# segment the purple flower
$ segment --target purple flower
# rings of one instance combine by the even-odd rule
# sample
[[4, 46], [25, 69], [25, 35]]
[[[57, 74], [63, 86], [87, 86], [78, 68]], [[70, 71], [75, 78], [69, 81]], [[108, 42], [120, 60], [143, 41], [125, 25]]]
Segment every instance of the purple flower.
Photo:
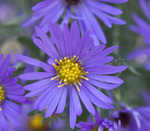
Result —
[[61, 28], [56, 24], [49, 24], [49, 34], [45, 33], [38, 27], [36, 27], [36, 33], [33, 37], [33, 40], [36, 45], [49, 56], [48, 62], [44, 62], [25, 56], [21, 55], [17, 55], [18, 59], [26, 63], [42, 68], [44, 72], [34, 72], [23, 74], [19, 78], [26, 80], [38, 80], [38, 81], [28, 85], [23, 88], [31, 92], [25, 96], [30, 97], [39, 96], [34, 105], [34, 109], [42, 111], [46, 110], [45, 117], [49, 117], [54, 113], [58, 114], [63, 112], [65, 107], [66, 103], [67, 96], [69, 96], [70, 116], [70, 124], [71, 128], [74, 128], [76, 121], [77, 116], [81, 115], [82, 109], [79, 97], [87, 109], [91, 114], [95, 115], [95, 110], [93, 104], [99, 107], [107, 109], [112, 108], [113, 101], [99, 90], [94, 87], [107, 90], [112, 90], [116, 88], [122, 84], [123, 80], [115, 76], [109, 76], [109, 74], [115, 74], [121, 72], [126, 69], [126, 66], [114, 66], [107, 63], [112, 62], [113, 58], [112, 56], [106, 56], [114, 51], [118, 47], [114, 46], [106, 49], [104, 45], [94, 46], [93, 42], [89, 36], [89, 33], [85, 33], [81, 38], [80, 36], [80, 32], [77, 27], [77, 23], [73, 23], [70, 30], [66, 24]]
[[[149, 24], [141, 18], [135, 14], [133, 16], [134, 22], [135, 20], [136, 25], [131, 25], [131, 30], [135, 32], [141, 36], [142, 36], [143, 40], [145, 45], [143, 45], [131, 53], [129, 54], [128, 58], [129, 60], [134, 59], [139, 63], [142, 64], [144, 64], [146, 69], [149, 70], [150, 70], [150, 36], [149, 38], [150, 30], [150, 24]], [[149, 15], [150, 9], [150, 1], [140, 0], [139, 0], [141, 7], [145, 15], [150, 21], [150, 13]]]
[[144, 90], [141, 95], [142, 95], [144, 102], [144, 104], [149, 105], [150, 105], [150, 100], [149, 102], [150, 98], [150, 92], [146, 90]]
[[17, 78], [13, 78], [11, 77], [12, 73], [16, 70], [14, 69], [16, 68], [10, 67], [9, 63], [10, 61], [10, 55], [7, 55], [6, 59], [1, 53], [0, 58], [0, 124], [0, 131], [7, 130], [9, 124], [10, 125], [16, 125], [16, 126], [20, 124], [20, 123], [19, 119], [17, 119], [21, 112], [21, 106], [15, 103], [23, 103], [25, 100], [24, 96], [23, 98], [24, 92], [22, 86], [17, 83]]
[[[136, 25], [132, 25], [131, 27], [131, 31], [132, 30], [143, 37], [144, 43], [148, 45], [149, 47], [150, 45], [150, 40], [149, 36], [150, 32], [150, 24], [149, 24], [141, 18], [135, 14], [133, 16], [134, 22], [135, 20]], [[141, 8], [143, 11], [146, 17], [150, 20], [150, 13], [149, 15], [150, 9], [150, 0], [146, 1], [147, 0], [139, 0]]]
[[[6, 56], [8, 54], [12, 55], [11, 56], [10, 63], [11, 66], [15, 66], [16, 67], [20, 66], [17, 60], [16, 59], [15, 54], [18, 53], [16, 54], [21, 54], [28, 55], [29, 53], [29, 52], [28, 48], [26, 48], [22, 45], [20, 44], [22, 43], [18, 43], [20, 42], [15, 39], [17, 38], [9, 38], [11, 39], [7, 39], [0, 47], [0, 52]], [[25, 65], [25, 70], [23, 71], [27, 73], [28, 72], [30, 72], [36, 70], [33, 66], [27, 65]], [[23, 83], [25, 82], [23, 81], [22, 81]]]
[[27, 50], [26, 52], [27, 49], [18, 41], [17, 40], [16, 38], [8, 38], [10, 39], [6, 39], [4, 43], [2, 43], [2, 45], [0, 47], [0, 52], [6, 56], [8, 54], [12, 55], [11, 56], [11, 60], [10, 61], [11, 65], [16, 65], [19, 63], [16, 61], [16, 57], [15, 59], [14, 54], [18, 53], [22, 54], [26, 54]]
[[78, 20], [78, 24], [82, 32], [85, 32], [90, 31], [91, 33], [91, 37], [95, 40], [95, 44], [99, 44], [100, 43], [96, 41], [98, 40], [102, 41], [100, 42], [106, 44], [106, 39], [103, 31], [97, 20], [98, 17], [107, 27], [111, 28], [113, 23], [114, 24], [118, 24], [120, 25], [125, 24], [125, 20], [124, 22], [123, 20], [113, 16], [114, 15], [118, 15], [123, 14], [121, 10], [116, 8], [111, 5], [106, 4], [108, 3], [117, 4], [121, 4], [126, 2], [129, 0], [98, 0], [100, 1], [94, 0], [43, 0], [43, 2], [41, 2], [34, 6], [32, 9], [34, 12], [33, 16], [24, 24], [24, 28], [25, 27], [32, 25], [36, 22], [40, 20], [40, 26], [42, 26], [46, 31], [48, 30], [48, 26], [47, 26], [50, 21], [54, 23], [58, 22], [63, 16], [63, 21], [62, 19], [61, 24], [65, 23], [69, 24], [70, 19], [73, 19]]
[[53, 121], [53, 125], [51, 126], [51, 130], [54, 131], [65, 131], [66, 127], [66, 124], [65, 120], [59, 118], [55, 118], [57, 119]]
[[20, 125], [18, 126], [13, 126], [15, 125], [9, 126], [9, 127], [8, 131], [50, 131], [50, 130], [49, 126], [48, 121], [43, 122], [44, 120], [44, 118], [42, 114], [38, 113], [30, 115], [29, 114], [32, 110], [33, 112], [32, 107], [32, 103], [28, 104], [26, 104], [22, 106], [22, 110], [23, 110], [21, 114], [18, 116], [20, 119]]
[[0, 22], [5, 23], [3, 24], [7, 24], [11, 21], [16, 17], [15, 9], [14, 8], [11, 4], [7, 4], [7, 3], [3, 1], [3, 3], [1, 0], [0, 5]]
[[[58, 117], [56, 121], [55, 118], [54, 118], [53, 122], [49, 123], [49, 120], [53, 120], [51, 119], [46, 119], [48, 120], [44, 119], [44, 118], [42, 113], [34, 113], [32, 108], [33, 104], [33, 101], [30, 100], [26, 102], [27, 103], [22, 106], [22, 113], [18, 116], [20, 119], [20, 124], [19, 126], [11, 125], [9, 127], [7, 131], [62, 131], [62, 129], [65, 129], [65, 121], [59, 118]], [[31, 113], [29, 116], [29, 112], [30, 113], [32, 112], [32, 116]]]
[[95, 122], [93, 122], [91, 118], [88, 118], [88, 122], [81, 122], [77, 124], [77, 127], [81, 129], [81, 131], [115, 131], [116, 128], [114, 123], [111, 121], [107, 119], [101, 119], [98, 111], [96, 111], [95, 118]]
[[127, 59], [130, 60], [134, 59], [134, 60], [140, 64], [144, 65], [145, 69], [150, 70], [150, 47], [146, 46], [148, 47], [143, 47], [145, 46], [141, 47], [135, 50], [129, 54]]
[[148, 131], [150, 128], [150, 123], [149, 125], [150, 119], [150, 107], [138, 107], [133, 109], [127, 106], [122, 104], [121, 107], [121, 109], [115, 112], [114, 112], [112, 116], [114, 120], [118, 123], [119, 121], [121, 124], [121, 128], [117, 130], [120, 131]]

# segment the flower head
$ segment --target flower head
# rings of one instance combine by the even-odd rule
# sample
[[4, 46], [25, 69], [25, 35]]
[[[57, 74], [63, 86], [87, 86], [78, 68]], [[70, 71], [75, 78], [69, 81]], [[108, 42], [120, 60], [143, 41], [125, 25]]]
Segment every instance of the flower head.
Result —
[[42, 114], [40, 113], [35, 113], [31, 112], [34, 114], [30, 115], [29, 114], [32, 110], [33, 112], [32, 106], [32, 102], [30, 101], [26, 102], [22, 107], [22, 111], [20, 115], [18, 116], [20, 120], [20, 125], [18, 126], [13, 125], [9, 126], [8, 131], [48, 131], [50, 130], [48, 122], [45, 120], [44, 122], [44, 118]]
[[115, 131], [116, 128], [114, 123], [111, 121], [107, 119], [101, 119], [98, 111], [96, 111], [95, 118], [95, 122], [93, 123], [91, 118], [88, 119], [88, 122], [79, 122], [77, 125], [77, 127], [81, 129], [81, 131]]
[[[150, 32], [150, 23], [149, 25], [147, 21], [146, 23], [146, 21], [135, 14], [134, 13], [133, 18], [134, 20], [137, 25], [133, 25], [130, 27], [131, 29], [132, 30], [138, 34], [141, 35], [144, 41], [144, 43], [150, 46], [150, 40], [149, 36]], [[150, 13], [149, 15], [150, 9], [150, 1], [148, 0], [149, 1], [143, 0], [139, 0], [141, 8], [143, 11], [145, 15], [148, 19], [149, 21], [150, 19]]]
[[48, 122], [45, 122], [44, 124], [44, 116], [43, 118], [42, 114], [35, 114], [35, 115], [28, 117], [27, 121], [26, 122], [28, 123], [26, 123], [28, 127], [28, 130], [31, 131], [49, 131], [49, 127]]
[[128, 55], [127, 59], [130, 60], [134, 59], [136, 62], [142, 65], [144, 65], [145, 69], [150, 70], [150, 47], [146, 46], [147, 47], [141, 47], [135, 50]]
[[15, 17], [16, 19], [16, 12], [14, 11], [16, 11], [14, 7], [10, 4], [6, 3], [8, 2], [2, 1], [0, 3], [0, 22], [2, 22], [4, 24], [9, 24], [10, 21], [14, 20]]
[[16, 70], [14, 69], [16, 68], [10, 67], [10, 55], [7, 55], [6, 59], [1, 53], [0, 58], [0, 124], [0, 130], [7, 130], [9, 124], [10, 125], [18, 125], [20, 124], [19, 119], [17, 119], [21, 112], [21, 106], [18, 104], [15, 103], [23, 103], [25, 100], [24, 96], [23, 98], [24, 92], [22, 86], [17, 83], [17, 78], [13, 78], [11, 77], [12, 73]]
[[77, 27], [77, 23], [73, 23], [70, 29], [65, 24], [62, 29], [56, 24], [49, 24], [49, 34], [46, 33], [38, 27], [36, 29], [36, 33], [33, 37], [33, 40], [37, 46], [45, 52], [50, 58], [45, 63], [35, 59], [21, 55], [17, 55], [18, 59], [26, 63], [42, 68], [44, 72], [33, 72], [20, 75], [20, 78], [26, 80], [39, 80], [31, 84], [25, 86], [24, 89], [31, 91], [25, 96], [30, 97], [39, 96], [34, 105], [34, 109], [37, 109], [41, 111], [46, 110], [45, 117], [49, 117], [54, 113], [58, 114], [63, 112], [65, 107], [66, 103], [67, 96], [69, 96], [70, 116], [70, 125], [72, 129], [75, 125], [77, 116], [81, 115], [82, 111], [80, 100], [81, 100], [89, 112], [94, 115], [95, 111], [93, 104], [99, 107], [107, 109], [112, 108], [113, 101], [103, 93], [95, 87], [102, 89], [108, 90], [112, 90], [120, 86], [123, 82], [121, 79], [115, 76], [109, 76], [109, 74], [114, 74], [122, 71], [126, 69], [126, 66], [115, 66], [107, 64], [112, 61], [114, 57], [108, 55], [113, 52], [116, 46], [106, 49], [104, 45], [94, 46], [93, 42], [89, 36], [89, 33], [85, 33], [81, 38], [80, 33]]
[[[134, 22], [135, 20], [136, 25], [131, 25], [131, 30], [135, 32], [141, 36], [144, 42], [144, 45], [143, 45], [132, 52], [128, 55], [128, 60], [130, 60], [134, 59], [139, 63], [145, 65], [145, 68], [148, 70], [150, 70], [150, 40], [149, 36], [150, 32], [150, 24], [149, 24], [141, 18], [135, 14], [133, 16]], [[146, 17], [150, 20], [150, 13], [149, 15], [150, 7], [150, 0], [149, 2], [144, 0], [139, 0], [141, 8], [143, 11]]]
[[113, 113], [112, 118], [113, 116], [113, 118], [117, 123], [120, 122], [120, 126], [121, 125], [119, 129], [117, 130], [120, 131], [142, 131], [149, 130], [150, 128], [149, 121], [150, 123], [150, 117], [149, 113], [150, 111], [150, 107], [138, 107], [133, 109], [123, 104], [121, 104], [121, 109]]
[[[42, 26], [47, 32], [48, 28], [48, 23], [51, 21], [55, 23], [58, 22], [63, 16], [63, 21], [62, 19], [61, 24], [65, 23], [69, 24], [70, 19], [73, 19], [78, 20], [78, 24], [82, 32], [85, 32], [90, 31], [91, 35], [95, 41], [100, 40], [102, 44], [103, 43], [106, 44], [106, 39], [103, 31], [97, 20], [98, 17], [107, 27], [111, 28], [113, 24], [117, 24], [121, 25], [126, 23], [121, 19], [112, 16], [114, 15], [118, 15], [122, 14], [122, 11], [110, 5], [108, 5], [108, 3], [117, 4], [121, 4], [126, 2], [129, 0], [98, 0], [100, 1], [94, 0], [43, 0], [43, 1], [39, 3], [32, 8], [34, 12], [33, 16], [24, 24], [25, 27], [31, 25], [37, 21], [41, 19], [40, 26]], [[94, 43], [99, 44], [99, 41]]]
[[146, 90], [144, 90], [141, 94], [142, 98], [143, 96], [144, 104], [145, 104], [149, 106], [150, 104], [150, 100], [149, 102], [150, 96], [150, 92]]

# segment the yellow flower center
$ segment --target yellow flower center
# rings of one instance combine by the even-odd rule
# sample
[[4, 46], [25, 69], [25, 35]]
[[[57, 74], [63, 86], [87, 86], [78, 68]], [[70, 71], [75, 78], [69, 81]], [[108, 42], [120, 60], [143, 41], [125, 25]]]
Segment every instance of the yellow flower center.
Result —
[[47, 122], [43, 123], [44, 118], [41, 116], [43, 115], [37, 114], [36, 115], [29, 117], [28, 126], [29, 126], [29, 130], [32, 131], [47, 131], [48, 127], [48, 123]]
[[[0, 86], [0, 105], [5, 98], [5, 91], [4, 91], [2, 86]], [[0, 112], [2, 110], [1, 106], [0, 108]]]
[[108, 128], [104, 127], [103, 131], [108, 131]]
[[42, 127], [42, 123], [43, 119], [41, 115], [36, 115], [32, 117], [30, 122], [32, 127], [37, 128], [38, 128]]
[[82, 66], [81, 67], [81, 62], [77, 59], [79, 58], [75, 56], [72, 58], [65, 57], [59, 60], [60, 61], [56, 60], [55, 59], [56, 63], [57, 64], [53, 64], [54, 68], [55, 68], [56, 72], [57, 75], [52, 78], [51, 79], [51, 80], [58, 79], [59, 79], [59, 81], [60, 85], [57, 87], [61, 87], [65, 85], [74, 85], [77, 89], [79, 92], [80, 90], [78, 85], [82, 86], [81, 85], [81, 80], [83, 79], [87, 80], [89, 79], [84, 76], [85, 75], [89, 72], [85, 72]]
[[98, 127], [94, 127], [96, 128], [92, 129], [92, 131], [98, 131]]

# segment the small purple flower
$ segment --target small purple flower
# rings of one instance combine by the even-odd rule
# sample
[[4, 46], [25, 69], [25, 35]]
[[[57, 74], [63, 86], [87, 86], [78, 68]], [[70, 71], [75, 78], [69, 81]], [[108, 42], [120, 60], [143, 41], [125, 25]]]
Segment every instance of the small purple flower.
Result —
[[[149, 47], [150, 45], [150, 36], [149, 38], [150, 30], [150, 24], [147, 24], [149, 23], [145, 21], [141, 18], [135, 14], [133, 16], [134, 22], [135, 20], [136, 25], [132, 25], [131, 27], [131, 31], [132, 30], [143, 37], [144, 43], [148, 45]], [[147, 0], [139, 0], [141, 8], [143, 11], [143, 12], [148, 19], [149, 21], [150, 19], [150, 12], [149, 14], [150, 10], [150, 0], [146, 1]]]
[[118, 123], [119, 121], [121, 125], [121, 128], [117, 130], [119, 131], [148, 131], [150, 128], [150, 123], [149, 125], [150, 119], [150, 107], [138, 107], [133, 109], [123, 104], [121, 105], [121, 109], [113, 113], [112, 115], [113, 119]]
[[8, 131], [50, 131], [50, 130], [49, 126], [48, 121], [43, 122], [44, 120], [44, 118], [42, 114], [38, 113], [31, 115], [28, 114], [32, 111], [33, 111], [32, 108], [32, 104], [26, 104], [22, 106], [22, 110], [23, 110], [21, 114], [18, 116], [20, 119], [20, 125], [18, 126], [13, 126], [15, 125], [9, 126], [9, 127]]
[[111, 121], [107, 119], [101, 119], [98, 111], [96, 111], [95, 118], [95, 122], [93, 122], [91, 118], [88, 118], [88, 122], [79, 122], [77, 125], [78, 128], [80, 128], [80, 131], [115, 131], [116, 128], [115, 123], [114, 123]]
[[127, 59], [130, 60], [134, 59], [134, 60], [140, 64], [144, 65], [145, 69], [150, 70], [150, 47], [149, 46], [145, 47], [144, 46], [135, 50], [131, 53], [129, 54]]
[[61, 24], [65, 23], [69, 24], [70, 19], [73, 19], [78, 20], [78, 24], [82, 32], [85, 32], [90, 31], [91, 33], [91, 37], [95, 40], [95, 44], [99, 44], [100, 43], [96, 41], [98, 40], [102, 41], [100, 42], [106, 44], [106, 39], [103, 31], [97, 20], [98, 17], [107, 27], [111, 28], [113, 24], [117, 24], [121, 25], [125, 24], [125, 21], [119, 18], [112, 16], [114, 15], [118, 15], [123, 14], [121, 10], [116, 8], [111, 5], [108, 5], [108, 3], [117, 4], [121, 4], [126, 2], [129, 0], [98, 0], [100, 1], [94, 0], [43, 0], [43, 1], [34, 6], [32, 9], [34, 12], [33, 16], [24, 24], [24, 28], [25, 27], [29, 26], [40, 20], [40, 26], [42, 26], [46, 31], [48, 30], [48, 26], [47, 26], [50, 21], [54, 23], [56, 23], [62, 18]]
[[5, 23], [3, 24], [7, 24], [16, 17], [15, 11], [14, 7], [10, 4], [9, 4], [4, 1], [2, 2], [1, 0], [0, 5], [0, 22]]
[[[0, 52], [6, 56], [8, 54], [12, 55], [11, 56], [10, 63], [11, 66], [15, 66], [16, 67], [20, 66], [17, 60], [16, 59], [15, 54], [19, 54], [28, 55], [29, 53], [29, 49], [20, 44], [19, 41], [16, 40], [16, 38], [9, 38], [11, 39], [7, 39], [0, 47]], [[30, 72], [36, 70], [33, 66], [27, 65], [25, 65], [25, 69], [24, 71], [25, 73]], [[22, 81], [23, 83], [25, 82], [23, 81]]]
[[112, 104], [113, 100], [94, 87], [107, 90], [112, 90], [120, 86], [123, 82], [123, 80], [115, 76], [108, 76], [111, 74], [115, 74], [121, 72], [127, 68], [126, 66], [115, 66], [108, 64], [108, 63], [113, 61], [113, 57], [108, 55], [114, 51], [118, 47], [114, 46], [106, 49], [104, 45], [94, 46], [93, 42], [89, 36], [89, 33], [85, 33], [81, 38], [80, 36], [80, 32], [77, 27], [77, 23], [73, 23], [70, 30], [66, 24], [61, 28], [56, 24], [49, 24], [49, 34], [46, 33], [38, 27], [36, 27], [36, 32], [33, 38], [34, 43], [43, 51], [49, 56], [48, 62], [44, 62], [25, 56], [21, 55], [17, 55], [18, 59], [26, 63], [42, 68], [44, 72], [34, 72], [23, 74], [20, 77], [21, 79], [26, 80], [39, 80], [31, 84], [25, 86], [24, 89], [31, 91], [25, 96], [30, 97], [39, 96], [34, 105], [34, 109], [42, 111], [46, 110], [45, 117], [49, 117], [55, 113], [58, 114], [63, 112], [66, 104], [67, 96], [69, 96], [70, 116], [70, 124], [71, 128], [74, 128], [76, 121], [77, 116], [81, 115], [82, 111], [82, 107], [80, 102], [80, 98], [88, 111], [93, 115], [95, 115], [95, 110], [93, 104], [97, 106], [102, 108], [107, 109], [113, 108]]
[[52, 129], [49, 131], [65, 131], [66, 127], [66, 123], [65, 120], [58, 118], [59, 119], [55, 118], [57, 119], [53, 121], [53, 124], [50, 129]]
[[150, 92], [146, 90], [144, 91], [143, 91], [141, 95], [142, 95], [144, 101], [144, 105], [145, 104], [150, 106]]
[[[135, 32], [141, 36], [142, 36], [143, 40], [145, 45], [143, 45], [131, 53], [129, 54], [128, 58], [129, 60], [134, 59], [139, 63], [145, 65], [145, 68], [148, 70], [150, 70], [150, 36], [149, 38], [150, 32], [150, 24], [149, 24], [141, 18], [135, 14], [133, 16], [134, 22], [135, 20], [136, 25], [131, 25], [131, 30]], [[150, 0], [148, 1], [143, 0], [139, 0], [141, 7], [145, 15], [150, 21]]]
[[1, 53], [0, 58], [0, 124], [0, 131], [6, 131], [8, 127], [8, 125], [16, 125], [16, 126], [20, 124], [20, 120], [18, 119], [17, 119], [21, 112], [21, 105], [17, 104], [18, 103], [22, 104], [21, 103], [25, 102], [25, 98], [23, 97], [24, 93], [22, 86], [17, 83], [17, 78], [13, 78], [11, 77], [12, 73], [16, 70], [14, 69], [16, 68], [10, 67], [10, 55], [7, 55], [6, 59]]
[[[20, 119], [20, 124], [19, 126], [11, 125], [9, 127], [7, 131], [63, 131], [61, 130], [65, 129], [65, 121], [59, 118], [56, 119], [56, 121], [54, 117], [53, 122], [52, 121], [50, 125], [49, 120], [51, 119], [45, 119], [42, 113], [33, 113], [33, 107], [32, 109], [33, 103], [33, 101], [29, 100], [31, 101], [27, 101], [22, 107], [22, 113], [18, 116]], [[32, 111], [32, 116], [31, 114]]]
[[14, 58], [14, 54], [18, 53], [23, 54], [24, 54], [24, 53], [26, 49], [21, 43], [18, 42], [16, 38], [8, 38], [10, 39], [6, 39], [4, 42], [4, 43], [1, 44], [0, 48], [0, 52], [5, 55], [10, 54], [11, 56], [11, 60], [10, 61], [11, 65], [15, 65], [19, 63], [17, 62], [15, 56]]

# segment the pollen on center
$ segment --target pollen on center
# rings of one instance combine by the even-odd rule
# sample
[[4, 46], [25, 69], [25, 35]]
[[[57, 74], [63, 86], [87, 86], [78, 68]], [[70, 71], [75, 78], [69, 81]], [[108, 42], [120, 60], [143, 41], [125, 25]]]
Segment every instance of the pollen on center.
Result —
[[56, 60], [54, 61], [57, 63], [53, 64], [53, 65], [56, 71], [56, 73], [57, 75], [50, 79], [52, 80], [57, 79], [59, 80], [59, 84], [61, 84], [57, 87], [61, 87], [65, 85], [74, 85], [77, 89], [79, 92], [80, 90], [79, 86], [81, 86], [81, 80], [83, 79], [87, 80], [89, 79], [84, 76], [85, 75], [89, 72], [85, 72], [83, 67], [82, 67], [81, 63], [78, 58], [79, 57], [74, 56], [71, 58], [65, 57], [59, 60], [60, 61]]
[[96, 128], [92, 129], [92, 131], [98, 131], [98, 127], [94, 127]]
[[40, 131], [45, 130], [43, 131], [48, 131], [48, 123], [46, 120], [44, 123], [44, 119], [42, 115], [40, 114], [36, 114], [34, 115], [29, 117], [28, 121], [27, 125], [28, 123], [28, 129], [31, 131]]
[[[0, 86], [0, 105], [2, 103], [5, 98], [5, 92], [2, 86]], [[0, 108], [0, 112], [2, 110], [1, 106]]]

